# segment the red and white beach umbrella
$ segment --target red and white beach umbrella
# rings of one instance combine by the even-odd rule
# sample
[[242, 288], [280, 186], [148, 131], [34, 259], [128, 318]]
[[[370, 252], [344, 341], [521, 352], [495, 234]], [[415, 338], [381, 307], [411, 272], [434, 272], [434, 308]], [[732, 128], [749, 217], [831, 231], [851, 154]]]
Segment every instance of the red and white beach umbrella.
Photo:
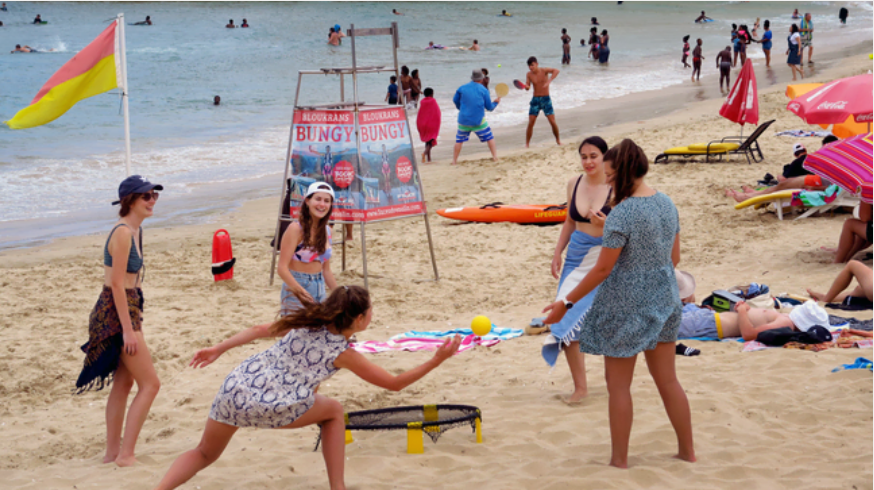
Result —
[[874, 110], [874, 98], [872, 94], [874, 75], [867, 74], [840, 79], [827, 83], [800, 96], [789, 102], [787, 109], [800, 117], [809, 124], [835, 124], [844, 122], [848, 117], [852, 116], [856, 122], [871, 123]]
[[872, 132], [828, 144], [819, 150], [807, 156], [803, 164], [804, 168], [838, 185], [850, 193], [858, 195], [864, 202], [872, 203], [872, 156], [874, 156], [874, 140], [872, 140]]
[[726, 100], [720, 109], [719, 114], [724, 117], [743, 126], [745, 124], [758, 124], [759, 118], [759, 110], [757, 94], [757, 83], [751, 60], [746, 60], [739, 75]]

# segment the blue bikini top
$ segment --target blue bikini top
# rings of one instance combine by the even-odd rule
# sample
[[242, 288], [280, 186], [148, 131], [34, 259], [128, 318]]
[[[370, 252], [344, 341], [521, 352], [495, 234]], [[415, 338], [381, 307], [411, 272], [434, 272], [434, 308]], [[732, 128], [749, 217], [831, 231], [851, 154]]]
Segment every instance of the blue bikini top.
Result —
[[[135, 273], [139, 272], [143, 265], [143, 258], [139, 253], [134, 239], [132, 235], [131, 240], [131, 246], [127, 264], [127, 273]], [[121, 226], [129, 226], [124, 224], [119, 224], [113, 228], [107, 239], [104, 249], [104, 265], [112, 268], [112, 257], [108, 250], [108, 245], [115, 230]], [[140, 244], [142, 244], [142, 227], [139, 231]]]

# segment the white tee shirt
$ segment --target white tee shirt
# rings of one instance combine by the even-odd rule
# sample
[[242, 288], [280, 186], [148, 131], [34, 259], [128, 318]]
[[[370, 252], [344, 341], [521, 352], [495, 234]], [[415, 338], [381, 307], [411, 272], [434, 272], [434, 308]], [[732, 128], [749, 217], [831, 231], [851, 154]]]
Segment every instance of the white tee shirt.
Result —
[[795, 33], [794, 33], [790, 36], [789, 41], [791, 44], [796, 45], [800, 42], [801, 38], [800, 34], [797, 32]]

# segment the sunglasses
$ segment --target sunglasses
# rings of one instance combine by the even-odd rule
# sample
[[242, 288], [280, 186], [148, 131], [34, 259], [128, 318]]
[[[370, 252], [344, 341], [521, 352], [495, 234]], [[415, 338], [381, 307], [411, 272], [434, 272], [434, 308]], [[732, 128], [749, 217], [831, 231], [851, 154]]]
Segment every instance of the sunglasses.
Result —
[[154, 191], [147, 193], [143, 193], [141, 197], [144, 201], [157, 201], [159, 197], [159, 193]]

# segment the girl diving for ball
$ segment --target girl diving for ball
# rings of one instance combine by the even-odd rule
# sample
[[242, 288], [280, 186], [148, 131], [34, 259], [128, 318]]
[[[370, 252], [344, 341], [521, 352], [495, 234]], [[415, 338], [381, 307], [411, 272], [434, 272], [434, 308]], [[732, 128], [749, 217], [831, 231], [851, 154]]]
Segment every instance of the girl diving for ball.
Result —
[[[337, 401], [316, 393], [320, 383], [345, 367], [367, 382], [396, 392], [416, 382], [457, 352], [462, 337], [447, 338], [432, 358], [419, 366], [394, 376], [349, 347], [349, 337], [367, 328], [372, 318], [372, 307], [368, 291], [358, 286], [345, 286], [334, 291], [323, 304], [309, 304], [271, 325], [253, 327], [239, 333], [217, 345], [197, 351], [190, 365], [196, 368], [208, 366], [229, 349], [265, 337], [283, 337], [270, 348], [247, 359], [227, 376], [213, 402], [202, 438], [197, 447], [179, 456], [156, 488], [162, 490], [176, 488], [218, 459], [239, 427], [295, 429], [315, 424], [320, 426], [323, 455], [327, 469], [329, 485], [332, 490], [344, 490], [345, 432], [344, 408]], [[309, 362], [316, 357], [320, 362]]]

